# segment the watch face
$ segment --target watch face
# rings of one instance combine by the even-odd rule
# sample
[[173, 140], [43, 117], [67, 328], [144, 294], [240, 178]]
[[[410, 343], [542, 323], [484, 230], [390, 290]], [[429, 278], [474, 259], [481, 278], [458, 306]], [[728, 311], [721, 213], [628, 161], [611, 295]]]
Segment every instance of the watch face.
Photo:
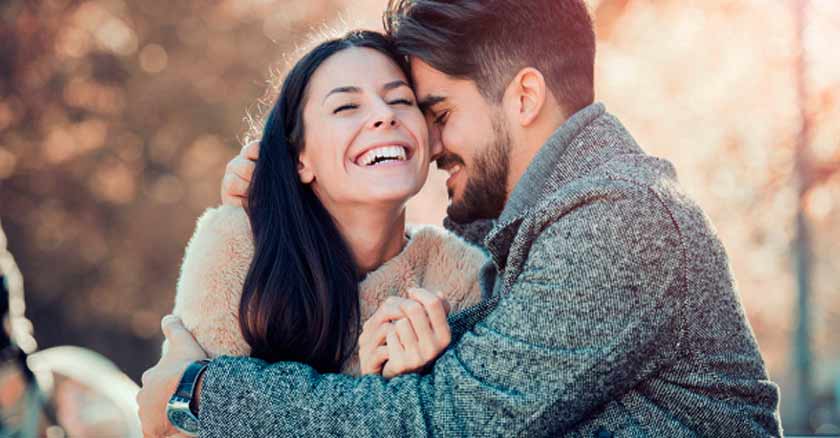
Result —
[[176, 400], [176, 397], [173, 397], [168, 406], [166, 411], [167, 417], [172, 425], [180, 431], [186, 434], [193, 435], [197, 435], [199, 428], [199, 422], [198, 420], [189, 409], [189, 403], [184, 399], [180, 399]]

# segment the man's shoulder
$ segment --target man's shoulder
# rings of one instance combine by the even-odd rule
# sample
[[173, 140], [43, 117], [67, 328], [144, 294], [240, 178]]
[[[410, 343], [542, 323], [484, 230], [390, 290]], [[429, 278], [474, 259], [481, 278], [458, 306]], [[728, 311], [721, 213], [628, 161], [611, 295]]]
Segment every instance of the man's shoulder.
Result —
[[613, 212], [622, 217], [627, 216], [640, 218], [655, 216], [668, 216], [670, 211], [680, 208], [688, 200], [683, 194], [676, 180], [676, 175], [673, 167], [668, 161], [642, 154], [627, 154], [616, 158], [594, 170], [573, 180], [554, 185], [549, 184], [544, 197], [526, 216], [539, 223], [542, 228], [570, 216], [581, 217], [593, 223], [606, 222], [613, 222], [618, 218], [605, 213]]
[[[538, 265], [552, 262], [536, 260], [551, 254], [561, 258], [568, 257], [573, 253], [614, 261], [630, 254], [637, 255], [636, 259], [653, 263], [676, 263], [683, 259], [687, 237], [684, 232], [685, 224], [698, 223], [706, 216], [683, 193], [677, 184], [671, 163], [638, 153], [616, 159], [582, 177], [569, 181], [546, 193], [542, 200], [525, 214], [513, 246], [521, 246], [531, 263]], [[691, 240], [704, 245], [710, 244], [713, 232], [710, 227], [703, 225], [705, 240]]]

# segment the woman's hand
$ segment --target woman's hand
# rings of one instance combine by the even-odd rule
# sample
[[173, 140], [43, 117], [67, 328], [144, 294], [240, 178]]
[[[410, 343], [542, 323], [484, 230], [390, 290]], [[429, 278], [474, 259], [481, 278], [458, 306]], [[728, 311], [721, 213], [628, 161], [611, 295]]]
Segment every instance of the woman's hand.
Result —
[[381, 374], [386, 378], [418, 371], [433, 361], [444, 351], [451, 341], [451, 334], [447, 319], [450, 308], [448, 302], [440, 296], [423, 289], [415, 288], [408, 291], [410, 299], [390, 296], [364, 325], [359, 341], [359, 348], [361, 374]]

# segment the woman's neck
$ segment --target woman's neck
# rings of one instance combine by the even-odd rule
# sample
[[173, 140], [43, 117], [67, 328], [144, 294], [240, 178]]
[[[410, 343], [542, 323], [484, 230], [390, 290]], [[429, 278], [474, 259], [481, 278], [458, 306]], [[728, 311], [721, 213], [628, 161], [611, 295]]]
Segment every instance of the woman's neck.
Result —
[[405, 223], [405, 206], [386, 207], [381, 205], [373, 206], [362, 206], [356, 205], [349, 208], [340, 208], [332, 212], [340, 232], [348, 245], [361, 274], [365, 274], [377, 269], [385, 262], [398, 255], [406, 244]]

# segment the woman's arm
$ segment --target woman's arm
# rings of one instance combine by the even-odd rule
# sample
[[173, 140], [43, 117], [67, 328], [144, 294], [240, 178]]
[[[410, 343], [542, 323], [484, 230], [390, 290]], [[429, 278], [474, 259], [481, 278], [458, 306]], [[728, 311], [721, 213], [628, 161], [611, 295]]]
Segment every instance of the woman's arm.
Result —
[[190, 330], [204, 350], [212, 357], [223, 355], [247, 356], [251, 351], [241, 334], [238, 316], [241, 295], [244, 282], [253, 254], [253, 243], [248, 218], [242, 207], [222, 206], [208, 210], [198, 219], [195, 232], [187, 246], [178, 283], [173, 313], [181, 318], [186, 328]]

